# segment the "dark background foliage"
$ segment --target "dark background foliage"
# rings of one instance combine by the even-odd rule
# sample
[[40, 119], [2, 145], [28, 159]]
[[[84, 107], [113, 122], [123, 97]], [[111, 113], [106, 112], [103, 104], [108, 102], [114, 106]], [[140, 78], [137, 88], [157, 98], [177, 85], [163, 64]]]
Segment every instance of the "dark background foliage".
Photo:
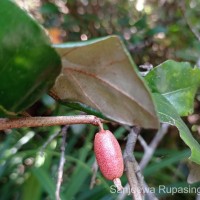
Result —
[[[151, 65], [155, 66], [168, 59], [173, 59], [179, 61], [188, 61], [199, 66], [200, 40], [200, 27], [198, 23], [200, 6], [199, 0], [186, 1], [164, 0], [159, 1], [157, 0], [111, 0], [70, 0], [66, 1], [56, 0], [48, 1], [42, 0], [30, 1], [16, 1], [37, 19], [47, 30], [53, 43], [60, 43], [64, 42], [86, 40], [98, 37], [114, 34], [119, 35], [125, 43], [137, 65]], [[44, 156], [40, 156], [40, 149], [49, 136], [59, 131], [61, 127], [53, 127], [51, 128], [36, 128], [32, 129], [26, 128], [15, 130], [2, 131], [0, 137], [0, 199], [4, 200], [17, 199], [28, 200], [53, 199], [60, 153], [61, 137], [59, 136], [49, 144], [45, 151]], [[92, 174], [91, 167], [94, 161], [93, 144], [93, 139], [96, 128], [91, 126], [81, 125], [71, 126], [67, 135], [66, 148], [66, 156], [67, 160], [65, 165], [62, 189], [62, 195], [63, 199], [76, 199], [80, 200], [87, 199], [99, 199], [103, 200], [116, 199], [117, 194], [111, 194], [109, 186], [113, 183], [104, 180], [99, 172], [98, 175], [96, 185], [91, 191], [89, 187]], [[151, 162], [144, 171], [145, 181], [152, 187], [157, 187], [160, 185], [179, 187], [180, 186], [188, 186], [187, 181], [188, 170], [186, 158], [189, 153], [185, 145], [180, 139], [176, 128], [170, 127], [169, 131], [157, 149], [153, 157]], [[79, 114], [81, 112], [60, 105], [48, 96], [44, 95], [40, 100], [31, 107], [28, 111], [32, 116], [69, 115]], [[193, 135], [198, 139], [200, 134], [199, 97], [198, 93], [195, 102], [195, 114], [184, 119], [192, 130]], [[108, 128], [113, 131], [118, 139], [123, 150], [128, 131], [125, 127], [112, 124]], [[196, 199], [195, 194], [178, 194], [166, 197], [166, 194], [160, 194], [160, 199]], [[142, 130], [142, 135], [147, 142], [150, 142], [157, 130]], [[143, 150], [139, 143], [137, 143], [135, 153], [136, 158], [140, 160], [143, 154]], [[122, 179], [124, 185], [127, 181], [125, 175]]]

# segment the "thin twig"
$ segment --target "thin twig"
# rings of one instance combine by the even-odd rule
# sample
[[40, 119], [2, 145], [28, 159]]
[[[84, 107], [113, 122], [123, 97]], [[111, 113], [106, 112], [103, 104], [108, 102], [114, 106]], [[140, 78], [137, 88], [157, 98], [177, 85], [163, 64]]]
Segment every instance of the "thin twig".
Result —
[[44, 117], [26, 117], [11, 119], [0, 118], [0, 130], [10, 129], [14, 128], [31, 127], [54, 126], [57, 125], [62, 125], [81, 124], [92, 124], [96, 126], [100, 126], [100, 122], [105, 122], [104, 120], [100, 119], [95, 116], [91, 115], [78, 115], [76, 116], [64, 116]]
[[162, 124], [159, 130], [158, 131], [150, 144], [150, 145], [146, 146], [148, 145], [143, 145], [140, 138], [139, 140], [141, 143], [141, 144], [144, 148], [145, 152], [140, 163], [140, 167], [142, 171], [147, 165], [151, 159], [158, 145], [162, 139], [166, 134], [168, 130], [169, 124]]
[[200, 194], [198, 192], [196, 195], [196, 200], [200, 200]]
[[148, 145], [141, 135], [138, 136], [138, 141], [139, 141], [144, 150], [144, 151], [148, 151], [149, 147]]
[[133, 153], [135, 146], [140, 130], [138, 127], [133, 127], [130, 131], [130, 133], [129, 133], [125, 149], [125, 154], [128, 154], [129, 156], [133, 156]]
[[131, 194], [134, 200], [142, 200], [143, 198], [141, 194], [142, 194], [141, 189], [139, 186], [136, 174], [135, 175], [134, 164], [133, 166], [134, 160], [130, 161], [130, 158], [125, 158], [126, 173], [128, 180]]
[[92, 169], [93, 173], [90, 184], [90, 189], [94, 189], [93, 188], [96, 183], [96, 178], [98, 169], [98, 165], [96, 160], [95, 158], [94, 164], [93, 162]]
[[65, 161], [65, 153], [66, 141], [68, 126], [64, 126], [62, 129], [61, 134], [62, 132], [63, 138], [62, 137], [61, 153], [60, 160], [58, 170], [58, 174], [56, 188], [55, 194], [56, 200], [60, 200], [61, 199], [60, 196], [60, 191], [61, 185], [63, 178], [63, 172]]
[[145, 192], [146, 196], [145, 194], [145, 200], [158, 200], [158, 199], [154, 193], [150, 191], [150, 190], [146, 182], [144, 181]]
[[[169, 126], [168, 124], [162, 124], [160, 128], [155, 136], [149, 146], [147, 144], [145, 140], [139, 134], [138, 138], [139, 142], [140, 142], [144, 149], [144, 154], [142, 159], [140, 163], [140, 169], [143, 170], [147, 165], [150, 161], [159, 143], [165, 135], [167, 133]], [[155, 200], [158, 198], [152, 193], [146, 193], [147, 197], [147, 199], [151, 200]], [[118, 199], [119, 200], [124, 200], [128, 194], [129, 193], [123, 193], [119, 194]], [[146, 191], [148, 191], [148, 185], [147, 185], [144, 180], [143, 182], [145, 190]], [[128, 184], [124, 187], [124, 191], [129, 191], [128, 188], [129, 188], [129, 184]]]
[[42, 146], [40, 150], [40, 153], [42, 157], [44, 153], [45, 148], [46, 150], [47, 145], [51, 143], [55, 137], [56, 138], [61, 132], [60, 129], [58, 132], [57, 130], [54, 134], [50, 135], [50, 136], [47, 140]]
[[133, 152], [137, 139], [140, 129], [136, 127], [134, 127], [130, 132], [128, 136], [127, 142], [124, 153], [124, 159], [125, 163], [126, 171], [127, 176], [130, 187], [130, 190], [132, 195], [135, 200], [143, 200], [144, 196], [143, 190], [144, 192], [143, 184], [143, 180], [141, 179], [142, 175], [140, 174], [140, 170], [136, 160], [133, 154]]

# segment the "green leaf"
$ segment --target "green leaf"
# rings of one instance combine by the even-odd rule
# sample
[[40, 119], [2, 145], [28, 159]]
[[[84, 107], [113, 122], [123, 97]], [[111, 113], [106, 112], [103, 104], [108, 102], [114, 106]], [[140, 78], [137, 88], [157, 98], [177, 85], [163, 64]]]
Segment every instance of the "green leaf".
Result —
[[34, 166], [31, 170], [32, 174], [34, 175], [41, 186], [49, 195], [52, 198], [50, 199], [54, 199], [55, 193], [56, 188], [54, 183], [52, 179], [47, 172], [48, 171], [46, 171], [42, 168], [35, 168]]
[[177, 151], [175, 154], [168, 156], [170, 157], [163, 158], [156, 162], [151, 164], [144, 169], [144, 174], [145, 178], [148, 176], [153, 176], [151, 175], [157, 173], [164, 168], [170, 167], [171, 166], [175, 163], [177, 163], [182, 160], [187, 158], [190, 154], [189, 149], [181, 151]]
[[108, 118], [123, 124], [132, 125], [138, 125], [147, 128], [158, 128], [158, 122], [151, 95], [142, 79], [138, 75], [136, 68], [131, 58], [123, 44], [119, 38], [115, 36], [110, 36], [101, 39], [77, 43], [70, 43], [58, 45], [55, 46], [62, 59], [63, 67], [62, 72], [59, 77], [58, 77], [52, 90], [52, 96], [63, 103], [72, 102], [84, 104], [100, 112]]
[[[40, 200], [41, 198], [42, 192], [42, 188], [37, 179], [31, 172], [30, 175], [26, 180], [23, 186], [23, 190], [21, 199], [24, 200], [28, 200], [26, 199], [33, 200]], [[33, 189], [34, 187], [34, 191]]]
[[0, 116], [7, 114], [8, 115], [13, 115], [27, 108], [35, 102], [44, 93], [52, 86], [61, 69], [61, 62], [58, 55], [50, 45], [48, 38], [42, 28], [26, 13], [9, 0], [1, 0], [0, 3], [0, 61], [0, 69]]
[[198, 163], [196, 164], [200, 164], [200, 156], [199, 158], [200, 152], [200, 147], [199, 143], [195, 140], [187, 126], [185, 124], [180, 117], [176, 110], [170, 102], [164, 97], [160, 94], [154, 93], [153, 95], [159, 117], [161, 122], [170, 124], [175, 126], [178, 128], [181, 139], [185, 142], [186, 146], [187, 144], [191, 150], [191, 155], [189, 159], [192, 161]]
[[192, 68], [190, 64], [186, 62], [177, 62], [170, 60], [167, 61], [161, 64], [148, 73], [146, 77], [145, 78], [148, 84], [152, 91], [153, 92], [159, 93], [163, 95], [174, 107], [177, 111], [180, 116], [186, 116], [192, 113], [193, 113], [194, 101], [194, 97], [198, 88], [200, 84], [200, 70], [197, 68]]

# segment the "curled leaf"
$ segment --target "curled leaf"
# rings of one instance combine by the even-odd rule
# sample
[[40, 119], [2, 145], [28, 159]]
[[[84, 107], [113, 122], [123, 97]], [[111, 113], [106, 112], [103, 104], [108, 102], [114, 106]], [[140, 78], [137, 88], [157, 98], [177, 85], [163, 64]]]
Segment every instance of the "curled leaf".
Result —
[[138, 125], [145, 128], [158, 128], [158, 121], [151, 95], [142, 79], [138, 75], [136, 68], [131, 58], [123, 44], [119, 38], [115, 36], [111, 36], [87, 42], [74, 43], [70, 43], [58, 45], [55, 46], [62, 59], [63, 69], [62, 67], [62, 72], [57, 79], [51, 92], [56, 99], [64, 103], [71, 102], [78, 102], [86, 105], [100, 112], [108, 118], [120, 123], [130, 125]]

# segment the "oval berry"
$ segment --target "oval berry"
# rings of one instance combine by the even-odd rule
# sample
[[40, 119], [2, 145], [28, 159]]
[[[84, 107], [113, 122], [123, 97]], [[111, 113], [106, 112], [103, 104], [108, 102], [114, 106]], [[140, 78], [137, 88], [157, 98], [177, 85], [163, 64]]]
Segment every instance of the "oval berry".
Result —
[[95, 135], [94, 146], [95, 155], [99, 166], [100, 170], [106, 179], [115, 181], [122, 176], [124, 169], [123, 159], [121, 149], [118, 142], [114, 136], [110, 131], [106, 130], [102, 130]]

